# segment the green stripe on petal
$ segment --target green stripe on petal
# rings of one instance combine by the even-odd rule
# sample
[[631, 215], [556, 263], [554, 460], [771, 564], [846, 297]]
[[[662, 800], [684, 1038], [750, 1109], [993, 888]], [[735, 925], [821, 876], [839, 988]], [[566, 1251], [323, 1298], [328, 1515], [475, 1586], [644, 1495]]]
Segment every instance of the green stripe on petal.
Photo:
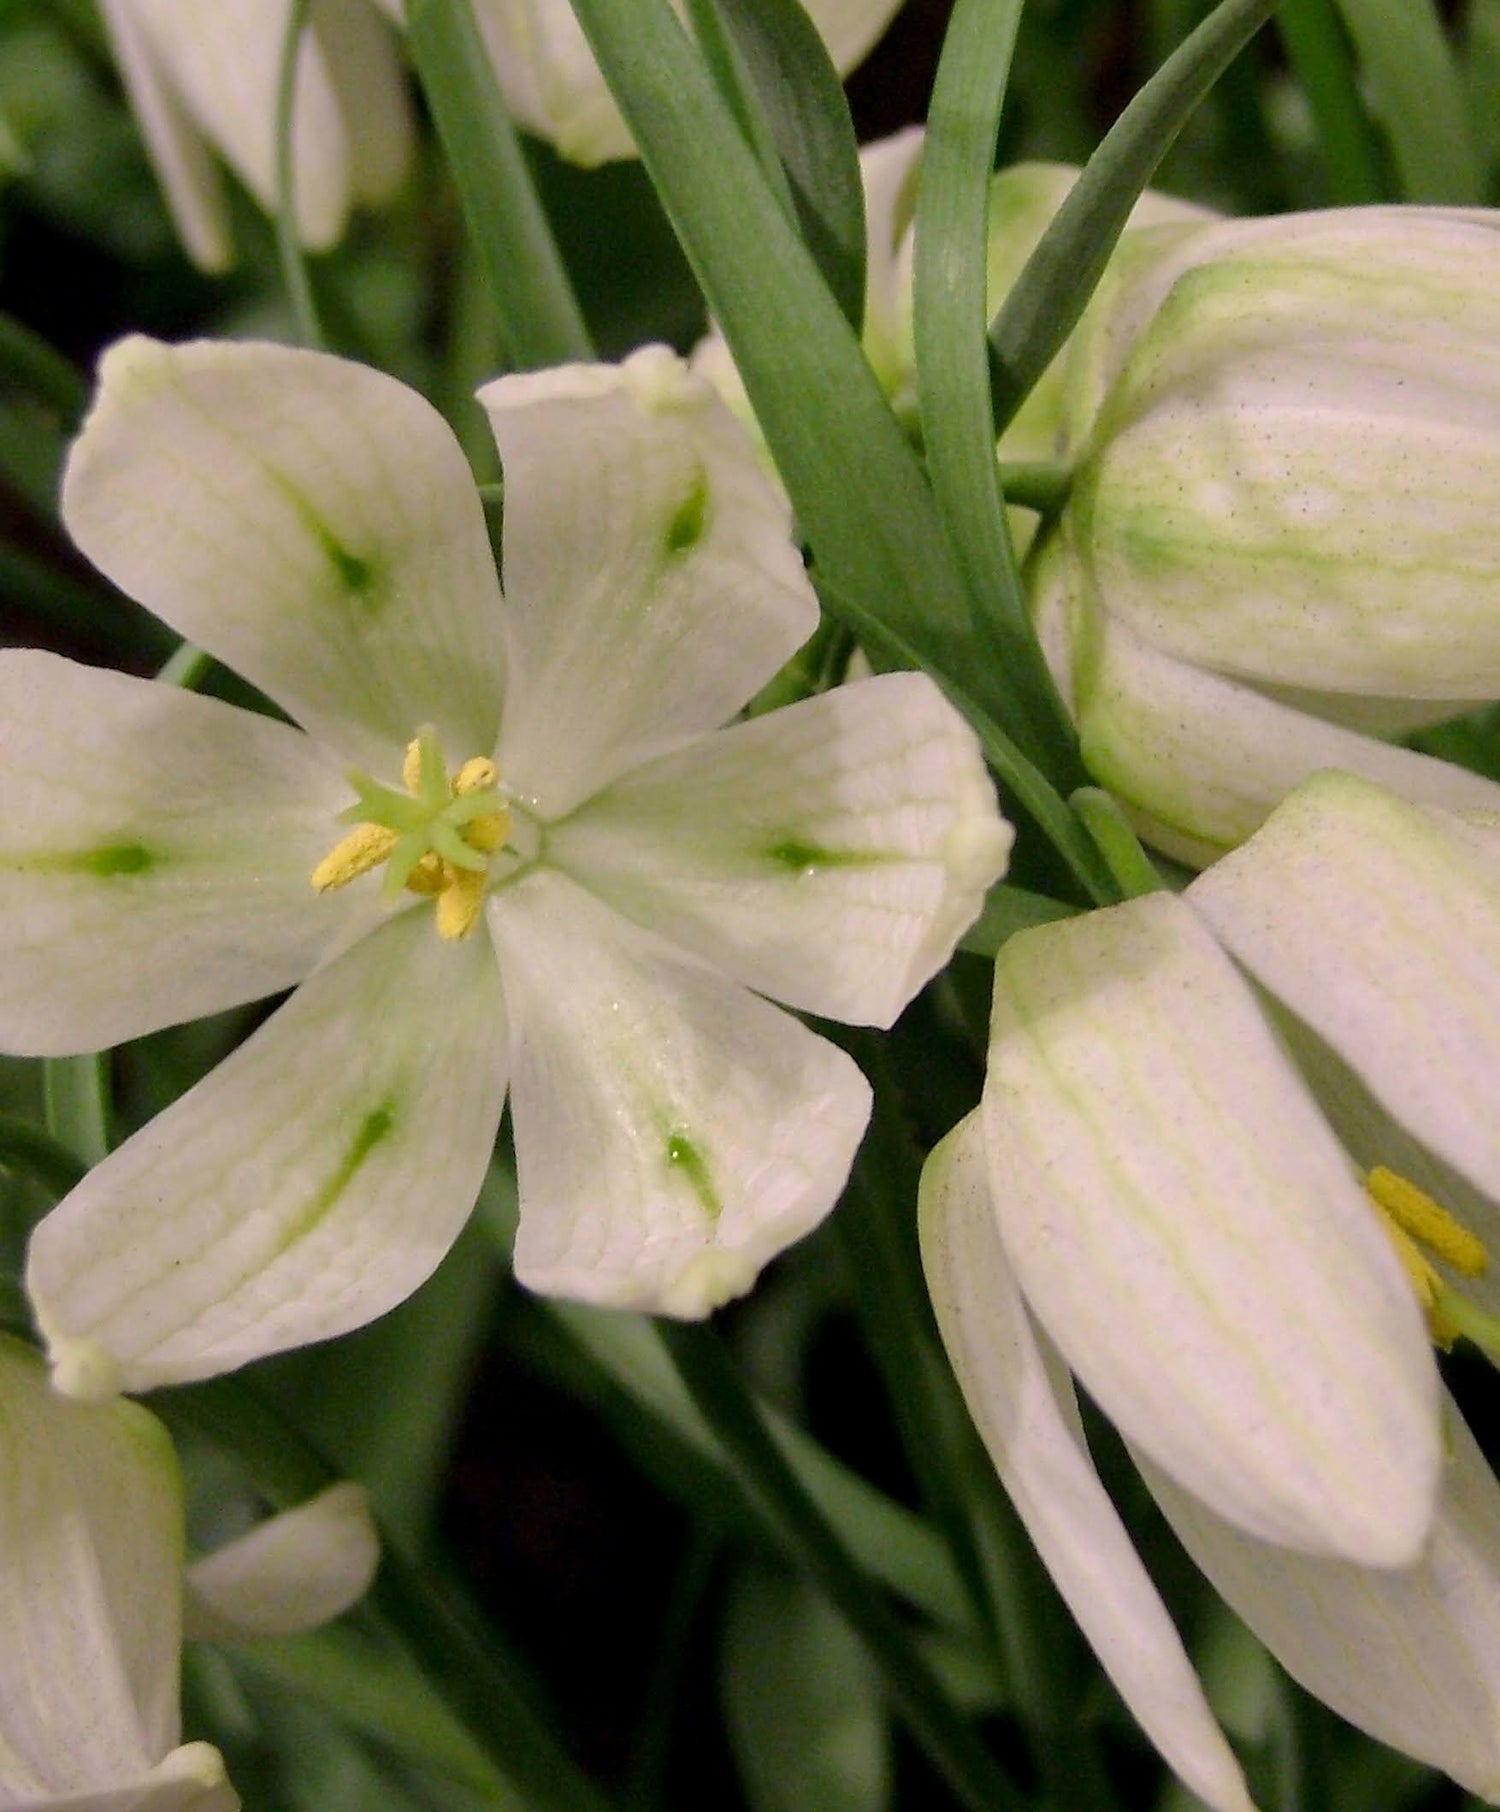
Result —
[[1415, 1299], [1344, 1155], [1240, 978], [1191, 910], [1174, 896], [1160, 894], [1015, 936], [999, 953], [983, 1114], [991, 1184], [1007, 1252], [1029, 1303], [1081, 1381], [1127, 1436], [1222, 1515], [1264, 1539], [1377, 1564], [1401, 1564], [1418, 1550], [1430, 1517], [1439, 1463], [1435, 1369]]
[[326, 355], [254, 343], [198, 343], [176, 348], [135, 337], [111, 348], [102, 362], [98, 398], [69, 459], [63, 487], [63, 520], [81, 549], [116, 583], [184, 635], [256, 684], [342, 757], [377, 773], [390, 768], [419, 724], [431, 723], [445, 747], [488, 753], [497, 733], [504, 665], [498, 581], [470, 468], [448, 426], [418, 394], [380, 372]]
[[1211, 1713], [1178, 1635], [1092, 1465], [1066, 1372], [1039, 1342], [1005, 1253], [988, 1177], [980, 1115], [976, 1112], [959, 1124], [930, 1155], [923, 1172], [918, 1202], [923, 1263], [938, 1325], [970, 1411], [1002, 1481], [1048, 1570], [1124, 1700], [1182, 1781], [1216, 1812], [1252, 1812], [1238, 1765]]
[[308, 738], [284, 724], [162, 684], [81, 666], [44, 652], [0, 652], [0, 762], [7, 778], [0, 810], [0, 1041], [8, 1050], [44, 1055], [89, 1051], [278, 991], [296, 982], [370, 908], [360, 900], [318, 900], [307, 879], [332, 839], [333, 819], [349, 790], [334, 766]]
[[648, 754], [726, 722], [790, 656], [817, 624], [817, 605], [791, 537], [788, 507], [762, 474], [752, 445], [714, 392], [663, 347], [649, 347], [617, 366], [575, 366], [502, 379], [481, 391], [505, 468], [504, 574], [514, 675], [497, 760], [520, 801], [545, 819], [561, 816]]
[[906, 672], [859, 682], [707, 737], [630, 774], [549, 833], [548, 857], [622, 912], [774, 999], [830, 1017], [887, 1026], [950, 954], [957, 939], [979, 913], [987, 889], [1003, 872], [1011, 841], [972, 733], [926, 677]]
[[430, 907], [419, 906], [386, 923], [313, 977], [239, 1050], [90, 1174], [42, 1223], [33, 1239], [27, 1282], [62, 1388], [89, 1395], [110, 1387], [134, 1390], [221, 1373], [255, 1358], [360, 1326], [402, 1300], [424, 1280], [451, 1245], [472, 1206], [490, 1156], [504, 1096], [508, 1035], [494, 956], [483, 938], [447, 943], [436, 935]]
[[519, 1280], [544, 1293], [686, 1317], [701, 1316], [750, 1287], [763, 1264], [822, 1220], [840, 1194], [869, 1113], [869, 1087], [847, 1056], [741, 986], [667, 950], [559, 875], [540, 872], [492, 896], [487, 910], [518, 1030], [512, 1103], [521, 1203], [515, 1262]]

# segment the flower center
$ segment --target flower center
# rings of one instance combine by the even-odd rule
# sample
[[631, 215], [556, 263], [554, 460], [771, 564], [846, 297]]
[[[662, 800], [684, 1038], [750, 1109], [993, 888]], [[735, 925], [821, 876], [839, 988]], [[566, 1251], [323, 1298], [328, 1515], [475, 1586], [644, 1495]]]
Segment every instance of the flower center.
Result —
[[339, 888], [384, 863], [383, 895], [392, 899], [403, 889], [435, 897], [437, 930], [447, 940], [462, 938], [473, 930], [481, 909], [492, 856], [505, 847], [512, 823], [509, 804], [494, 763], [484, 756], [471, 758], [450, 778], [433, 728], [424, 726], [407, 747], [402, 766], [403, 792], [386, 786], [355, 770], [348, 776], [358, 798], [337, 820], [355, 826], [312, 871], [311, 884], [320, 893]]
[[1478, 1278], [1487, 1271], [1490, 1257], [1482, 1242], [1434, 1199], [1401, 1175], [1383, 1166], [1376, 1166], [1363, 1178], [1363, 1188], [1372, 1203], [1421, 1304], [1434, 1342], [1447, 1351], [1460, 1334], [1475, 1342], [1493, 1361], [1500, 1357], [1500, 1324], [1447, 1282], [1431, 1260], [1437, 1258], [1462, 1277]]

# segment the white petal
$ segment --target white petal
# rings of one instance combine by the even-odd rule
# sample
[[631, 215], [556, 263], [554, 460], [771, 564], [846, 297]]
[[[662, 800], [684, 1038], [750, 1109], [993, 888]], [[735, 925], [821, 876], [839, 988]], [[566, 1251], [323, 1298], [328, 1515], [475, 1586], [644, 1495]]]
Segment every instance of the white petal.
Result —
[[192, 261], [212, 274], [228, 269], [234, 259], [229, 214], [219, 174], [203, 138], [166, 77], [149, 32], [144, 28], [132, 0], [100, 0], [100, 11], [132, 107], [180, 237]]
[[918, 173], [925, 137], [922, 127], [911, 127], [860, 149], [860, 167], [865, 201], [867, 248], [867, 277], [862, 342], [866, 354], [887, 392], [898, 395], [913, 380], [914, 360], [912, 313], [912, 235]]
[[415, 151], [414, 124], [403, 71], [392, 35], [366, 0], [316, 0], [312, 15], [317, 42], [323, 52], [348, 140], [352, 200], [377, 205], [392, 198], [407, 178]]
[[1240, 1770], [1204, 1698], [1182, 1643], [1095, 1471], [1084, 1442], [1065, 1372], [1045, 1360], [1006, 1257], [990, 1192], [979, 1113], [969, 1116], [933, 1151], [924, 1168], [918, 1200], [923, 1264], [940, 1331], [969, 1408], [1003, 1484], [1057, 1586], [1123, 1698], [1175, 1773], [1216, 1812], [1248, 1812], [1250, 1803]]
[[751, 443], [711, 388], [662, 347], [647, 347], [618, 366], [574, 366], [500, 379], [479, 392], [493, 425], [505, 472], [503, 565], [513, 675], [498, 756], [507, 781], [543, 818], [559, 817], [630, 767], [681, 739], [722, 725], [784, 663], [817, 624], [817, 604], [790, 536], [789, 508], [764, 478]]
[[563, 159], [587, 167], [636, 155], [633, 140], [614, 102], [585, 37], [566, 0], [473, 0], [474, 12], [506, 104], [519, 126], [551, 142]]
[[992, 1188], [1008, 1253], [1028, 1301], [1085, 1386], [1128, 1437], [1223, 1515], [1269, 1540], [1385, 1565], [1411, 1558], [1430, 1518], [1438, 1468], [1437, 1377], [1414, 1297], [1350, 1165], [1272, 1035], [1247, 987], [1186, 905], [1161, 894], [1015, 936], [998, 958], [984, 1118]]
[[225, 1776], [223, 1760], [218, 1751], [205, 1742], [193, 1742], [173, 1750], [156, 1767], [120, 1786], [47, 1799], [43, 1808], [29, 1802], [22, 1812], [239, 1812], [241, 1800]]
[[494, 958], [481, 936], [455, 945], [439, 939], [424, 905], [391, 920], [310, 979], [243, 1047], [99, 1166], [41, 1224], [32, 1240], [27, 1282], [61, 1388], [83, 1397], [227, 1372], [246, 1361], [361, 1326], [408, 1296], [442, 1259], [470, 1211], [488, 1162], [503, 1100], [507, 1033]]
[[1358, 773], [1414, 801], [1463, 809], [1500, 809], [1500, 787], [1477, 774], [1324, 721], [1265, 697], [1248, 686], [1209, 673], [1147, 647], [1118, 622], [1101, 626], [1088, 669], [1077, 677], [1077, 712], [1085, 759], [1092, 773], [1144, 818], [1151, 842], [1196, 864], [1203, 864], [1252, 835], [1275, 805], [1310, 774], [1331, 766]]
[[351, 1607], [367, 1591], [379, 1563], [379, 1540], [363, 1487], [343, 1481], [302, 1504], [267, 1520], [188, 1567], [184, 1631], [189, 1639], [228, 1642], [304, 1632], [329, 1622]]
[[313, 734], [364, 767], [385, 769], [423, 723], [434, 724], [453, 763], [492, 749], [497, 730], [503, 665], [498, 588], [480, 506], [467, 462], [446, 423], [421, 397], [383, 373], [322, 354], [252, 343], [202, 342], [175, 348], [137, 337], [116, 344], [102, 360], [98, 398], [68, 461], [63, 488], [63, 520], [80, 547], [110, 578], [182, 633], [263, 689]]
[[[204, 134], [219, 149], [263, 208], [273, 212], [276, 204], [276, 118], [281, 59], [291, 0], [218, 0], [206, 7], [198, 0], [128, 0], [173, 83]], [[328, 249], [342, 232], [349, 201], [349, 159], [347, 142], [324, 56], [315, 36], [308, 35], [299, 50], [293, 133], [294, 187], [300, 235], [312, 250]]]
[[737, 985], [661, 947], [560, 876], [542, 872], [493, 897], [488, 908], [517, 1029], [512, 1108], [520, 1186], [521, 1224], [514, 1255], [518, 1279], [541, 1292], [685, 1317], [701, 1316], [750, 1287], [764, 1263], [825, 1218], [841, 1191], [869, 1114], [869, 1087], [846, 1055]]
[[156, 1419], [132, 1403], [86, 1406], [66, 1402], [51, 1392], [42, 1365], [16, 1342], [0, 1337], [0, 1628], [0, 1802], [10, 1807], [125, 1786], [150, 1771], [177, 1739], [182, 1527], [181, 1488], [171, 1442]]
[[1500, 1799], [1500, 1488], [1457, 1410], [1448, 1400], [1444, 1416], [1450, 1448], [1431, 1534], [1416, 1565], [1389, 1571], [1312, 1558], [1262, 1544], [1224, 1523], [1147, 1463], [1142, 1471], [1178, 1536], [1215, 1586], [1294, 1678], [1344, 1717], [1386, 1743], [1440, 1769], [1489, 1802]]
[[281, 990], [301, 978], [368, 908], [359, 892], [317, 898], [308, 882], [312, 868], [344, 831], [334, 817], [348, 800], [348, 786], [316, 744], [287, 725], [162, 684], [80, 666], [44, 652], [0, 652], [0, 759], [6, 778], [0, 801], [0, 1042], [10, 1051], [41, 1055], [89, 1051]]
[[626, 776], [548, 834], [548, 857], [617, 909], [756, 989], [795, 1007], [847, 1021], [888, 1025], [950, 954], [1004, 868], [1011, 841], [973, 734], [926, 676], [902, 672], [850, 685], [697, 741]]
[[831, 59], [841, 74], [846, 74], [858, 65], [879, 39], [901, 4], [901, 0], [806, 0], [806, 10], [828, 49]]
[[1188, 898], [1227, 946], [1261, 982], [1331, 1045], [1399, 1122], [1491, 1198], [1500, 1196], [1500, 1124], [1494, 1111], [1493, 1080], [1500, 1063], [1500, 815], [1461, 815], [1407, 804], [1350, 775], [1319, 774], [1285, 802], [1250, 843], [1195, 883]]

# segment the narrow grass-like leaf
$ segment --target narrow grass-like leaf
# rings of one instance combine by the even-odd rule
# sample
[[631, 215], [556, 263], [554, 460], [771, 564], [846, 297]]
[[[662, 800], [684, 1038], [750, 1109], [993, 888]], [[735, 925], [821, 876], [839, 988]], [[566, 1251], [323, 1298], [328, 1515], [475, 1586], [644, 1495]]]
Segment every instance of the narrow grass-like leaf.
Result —
[[1360, 205], [1390, 199], [1381, 164], [1380, 152], [1359, 93], [1348, 42], [1331, 0], [1284, 0], [1276, 19], [1279, 35], [1313, 117], [1328, 174], [1333, 201], [1339, 205]]
[[516, 130], [507, 111], [468, 0], [408, 0], [408, 36], [421, 83], [452, 170], [470, 232], [476, 245], [511, 367], [528, 369], [593, 357], [592, 343], [533, 183]]
[[1370, 90], [1374, 109], [1388, 137], [1404, 200], [1423, 203], [1478, 204], [1485, 199], [1479, 161], [1469, 130], [1466, 98], [1456, 62], [1432, 0], [1337, 0]]
[[685, 0], [685, 9], [707, 67], [725, 103], [730, 110], [755, 155], [762, 172], [789, 220], [797, 222], [797, 208], [771, 125], [749, 69], [717, 0]]
[[856, 138], [840, 79], [821, 36], [798, 0], [710, 0], [734, 45], [786, 177], [799, 229], [828, 287], [857, 335], [863, 326], [866, 251], [864, 201]]
[[740, 371], [756, 414], [816, 558], [844, 594], [905, 642], [929, 671], [966, 676], [995, 719], [1038, 760], [1071, 769], [1068, 747], [1051, 724], [1033, 723], [977, 631], [969, 594], [917, 462], [841, 310], [767, 184], [742, 134], [666, 0], [575, 0], [577, 12]]
[[1001, 432], [1077, 323], [1141, 193], [1188, 118], [1232, 59], [1275, 11], [1280, 0], [1222, 0], [1220, 4], [1136, 94], [1094, 154], [1035, 249], [992, 326], [995, 427]]
[[89, 401], [88, 385], [73, 365], [33, 330], [11, 316], [0, 311], [0, 375], [31, 394], [56, 414], [63, 428], [71, 432], [80, 422]]
[[82, 1180], [87, 1168], [68, 1145], [22, 1118], [9, 1114], [0, 1114], [0, 1166], [18, 1175], [26, 1176], [39, 1184], [56, 1200]]
[[947, 33], [931, 103], [917, 203], [914, 296], [916, 362], [924, 441], [932, 487], [973, 597], [980, 602], [1012, 692], [1028, 696], [1034, 717], [1060, 726], [1055, 745], [1071, 741], [1066, 715], [1030, 626], [1009, 536], [996, 456], [987, 341], [987, 225], [990, 182], [1002, 103], [1022, 7], [1021, 0], [958, 0]]

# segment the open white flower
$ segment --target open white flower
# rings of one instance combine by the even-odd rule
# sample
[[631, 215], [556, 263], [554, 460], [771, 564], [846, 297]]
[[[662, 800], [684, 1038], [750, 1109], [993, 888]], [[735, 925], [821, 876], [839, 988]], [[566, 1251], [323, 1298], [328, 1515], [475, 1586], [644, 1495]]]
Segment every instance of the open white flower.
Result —
[[[240, 1805], [216, 1749], [201, 1741], [180, 1746], [179, 1672], [184, 1598], [182, 1493], [171, 1440], [156, 1419], [132, 1402], [77, 1405], [51, 1391], [42, 1364], [22, 1344], [0, 1335], [0, 1666], [0, 1806], [26, 1812], [88, 1808], [93, 1812], [231, 1812]], [[193, 1598], [215, 1606], [212, 1638], [220, 1641], [308, 1629], [341, 1613], [367, 1589], [379, 1552], [360, 1488], [343, 1484], [282, 1517], [273, 1518], [189, 1570]]]
[[[274, 211], [276, 199], [276, 126], [279, 74], [292, 0], [100, 0], [102, 13], [130, 100], [183, 243], [192, 260], [208, 271], [222, 271], [234, 258], [228, 211], [214, 152], [225, 159], [262, 207]], [[367, 0], [317, 0], [299, 54], [292, 134], [295, 196], [300, 234], [310, 250], [326, 250], [341, 237], [351, 206], [388, 201], [404, 180], [413, 147], [411, 114], [393, 35]]]
[[[1500, 1244], [1500, 1143], [1491, 1098], [1500, 1032], [1500, 819], [1413, 807], [1347, 775], [1319, 775], [1293, 795], [1250, 842], [1177, 897], [1162, 894], [1015, 937], [999, 954], [985, 1100], [930, 1159], [923, 1186], [923, 1255], [943, 1337], [991, 1455], [1051, 1572], [1126, 1700], [1183, 1781], [1221, 1812], [1247, 1806], [1243, 1785], [1166, 1614], [1090, 1464], [1072, 1398], [1071, 1370], [1125, 1436], [1168, 1517], [1216, 1585], [1297, 1679], [1352, 1721], [1483, 1793], [1500, 1787], [1500, 1491], [1439, 1385], [1421, 1309], [1442, 1338], [1459, 1312], [1493, 1306], [1484, 1250]], [[1235, 966], [1241, 962], [1275, 1002], [1275, 1023]]]
[[1070, 349], [1057, 453], [1076, 464], [1074, 491], [1028, 576], [1040, 632], [1060, 687], [1075, 712], [1086, 761], [1157, 846], [1198, 866], [1243, 840], [1302, 778], [1325, 767], [1356, 771], [1416, 802], [1500, 810], [1500, 789], [1458, 768], [1395, 746], [1388, 739], [1500, 695], [1500, 543], [1493, 504], [1500, 454], [1500, 213], [1416, 208], [1366, 208], [1214, 224], [1180, 235], [1107, 277]]
[[868, 1086], [847, 1056], [759, 996], [850, 1022], [887, 1024], [946, 959], [1004, 864], [1010, 840], [971, 732], [924, 675], [893, 674], [717, 731], [805, 640], [818, 614], [781, 502], [715, 395], [659, 346], [626, 361], [502, 379], [482, 392], [505, 464], [503, 598], [470, 469], [448, 427], [423, 400], [387, 376], [327, 356], [240, 343], [170, 348], [135, 338], [105, 356], [99, 397], [66, 469], [63, 515], [77, 542], [115, 581], [273, 698], [302, 729], [153, 683], [22, 651], [0, 655], [0, 740], [8, 786], [0, 817], [0, 1045], [29, 1054], [87, 1050], [302, 983], [241, 1050], [99, 1166], [39, 1227], [27, 1280], [63, 1388], [86, 1394], [201, 1376], [369, 1321], [426, 1278], [463, 1226], [489, 1160], [509, 1080], [522, 1201], [516, 1273], [534, 1289], [694, 1317], [749, 1287], [763, 1263], [825, 1216], [840, 1192], [868, 1115]]

